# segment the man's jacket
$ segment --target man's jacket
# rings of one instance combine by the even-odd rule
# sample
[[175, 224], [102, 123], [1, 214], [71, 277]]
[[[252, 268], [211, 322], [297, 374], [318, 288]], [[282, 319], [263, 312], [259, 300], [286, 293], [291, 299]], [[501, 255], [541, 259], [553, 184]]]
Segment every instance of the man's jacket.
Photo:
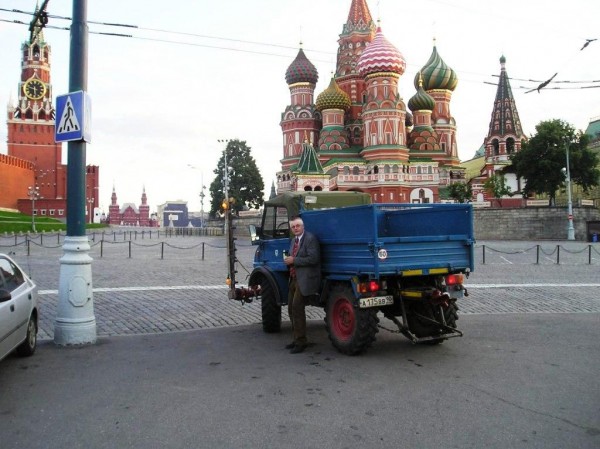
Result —
[[[294, 265], [296, 272], [297, 285], [300, 291], [303, 296], [308, 296], [316, 294], [320, 292], [321, 273], [320, 245], [318, 240], [312, 233], [305, 231], [303, 236], [300, 240], [298, 251], [294, 259]], [[293, 254], [294, 239], [291, 239], [290, 246], [290, 254]]]

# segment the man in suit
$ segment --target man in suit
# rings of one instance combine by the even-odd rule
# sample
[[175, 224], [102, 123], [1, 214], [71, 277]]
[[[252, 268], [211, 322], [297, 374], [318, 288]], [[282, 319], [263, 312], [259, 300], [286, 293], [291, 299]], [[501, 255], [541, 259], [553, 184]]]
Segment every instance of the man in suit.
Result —
[[288, 312], [292, 323], [293, 341], [285, 347], [293, 354], [304, 352], [307, 346], [305, 307], [308, 303], [308, 297], [319, 293], [321, 280], [320, 243], [312, 233], [305, 231], [303, 220], [297, 216], [290, 220], [290, 227], [295, 237], [291, 240], [289, 254], [284, 260], [290, 271], [288, 302]]

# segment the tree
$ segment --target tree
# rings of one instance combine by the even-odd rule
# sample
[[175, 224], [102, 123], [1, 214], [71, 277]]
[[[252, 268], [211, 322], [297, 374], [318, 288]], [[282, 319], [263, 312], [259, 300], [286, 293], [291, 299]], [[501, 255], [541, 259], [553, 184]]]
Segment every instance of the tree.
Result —
[[523, 190], [523, 196], [535, 193], [549, 195], [549, 205], [555, 204], [556, 191], [565, 184], [566, 179], [562, 170], [566, 165], [566, 146], [569, 146], [569, 160], [571, 180], [579, 185], [585, 192], [600, 183], [600, 172], [597, 167], [598, 163], [598, 156], [586, 148], [590, 137], [580, 131], [576, 132], [572, 126], [561, 120], [555, 119], [541, 122], [536, 126], [536, 134], [528, 141], [523, 143], [522, 148], [519, 152], [513, 155], [511, 159], [517, 176], [526, 180]]
[[264, 183], [254, 159], [251, 155], [251, 148], [247, 146], [245, 141], [235, 139], [228, 142], [225, 150], [218, 162], [217, 167], [213, 172], [217, 175], [211, 184], [209, 189], [211, 194], [211, 206], [210, 213], [213, 217], [221, 209], [221, 205], [225, 197], [224, 193], [225, 153], [227, 157], [227, 162], [229, 178], [228, 185], [229, 197], [235, 200], [232, 206], [232, 211], [237, 212], [246, 208], [253, 208], [257, 209], [264, 204]]
[[455, 200], [460, 203], [464, 203], [470, 201], [472, 197], [472, 189], [470, 184], [465, 183], [461, 182], [450, 184], [447, 188], [447, 193], [449, 197]]
[[505, 178], [502, 173], [498, 173], [500, 174], [495, 174], [488, 178], [484, 183], [484, 189], [488, 195], [498, 200], [499, 205], [502, 206], [502, 197], [507, 196], [507, 195], [512, 197], [514, 195], [511, 191], [510, 186], [507, 186], [506, 183]]

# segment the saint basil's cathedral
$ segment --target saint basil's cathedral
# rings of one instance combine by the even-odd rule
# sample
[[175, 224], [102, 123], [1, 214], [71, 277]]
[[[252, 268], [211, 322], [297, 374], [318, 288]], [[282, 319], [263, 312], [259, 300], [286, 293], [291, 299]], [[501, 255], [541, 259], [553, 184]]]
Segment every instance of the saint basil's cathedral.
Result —
[[[443, 61], [435, 45], [429, 59], [414, 77], [415, 94], [405, 103], [398, 89], [398, 83], [406, 68], [406, 62], [401, 52], [386, 39], [381, 27], [376, 27], [365, 0], [352, 0], [348, 17], [339, 39], [336, 70], [327, 88], [313, 100], [319, 73], [301, 48], [284, 75], [292, 98], [282, 115], [283, 145], [282, 169], [277, 174], [277, 189], [279, 193], [287, 191], [360, 191], [370, 193], [374, 203], [400, 202], [421, 203], [440, 202], [440, 189], [456, 182], [465, 182], [465, 170], [458, 157], [455, 120], [451, 113], [451, 99], [458, 82], [456, 72]], [[489, 135], [483, 142], [490, 159], [478, 180], [478, 186], [508, 159], [509, 152], [518, 151], [524, 138], [506, 75], [497, 99]], [[482, 190], [474, 191], [474, 196], [484, 195]], [[506, 129], [509, 133], [510, 144], [506, 144]]]

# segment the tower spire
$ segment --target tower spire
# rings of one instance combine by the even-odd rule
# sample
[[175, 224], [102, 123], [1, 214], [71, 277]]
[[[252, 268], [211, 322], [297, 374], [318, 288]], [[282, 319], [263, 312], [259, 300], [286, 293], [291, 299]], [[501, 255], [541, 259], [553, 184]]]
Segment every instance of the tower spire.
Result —
[[523, 133], [521, 124], [506, 69], [506, 59], [503, 54], [500, 59], [501, 70], [493, 109], [487, 138], [491, 138], [492, 136], [501, 138], [509, 135], [515, 135], [520, 137]]
[[352, 0], [347, 22], [344, 27], [344, 32], [350, 32], [355, 30], [371, 32], [371, 29], [375, 26], [369, 9], [366, 0]]

